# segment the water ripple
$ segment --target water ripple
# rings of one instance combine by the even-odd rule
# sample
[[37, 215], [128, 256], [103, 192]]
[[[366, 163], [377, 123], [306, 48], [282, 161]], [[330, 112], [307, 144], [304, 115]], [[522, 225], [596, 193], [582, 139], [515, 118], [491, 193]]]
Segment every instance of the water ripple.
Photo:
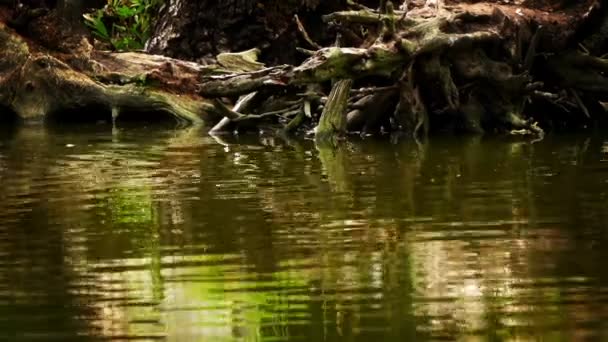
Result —
[[0, 340], [21, 341], [39, 340], [246, 341], [562, 340], [608, 339], [608, 275], [605, 268], [608, 191], [605, 140], [549, 139], [533, 145], [517, 142], [471, 139], [432, 142], [419, 146], [411, 143], [345, 142], [334, 150], [308, 142], [238, 136], [238, 144], [226, 137], [221, 146], [198, 129], [179, 131], [144, 130], [62, 132], [27, 127], [0, 139], [0, 313]]

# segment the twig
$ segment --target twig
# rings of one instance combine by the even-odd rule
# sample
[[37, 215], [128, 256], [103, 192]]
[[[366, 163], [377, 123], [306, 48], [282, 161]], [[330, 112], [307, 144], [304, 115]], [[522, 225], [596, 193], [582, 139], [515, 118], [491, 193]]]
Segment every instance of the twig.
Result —
[[292, 132], [298, 128], [302, 123], [305, 119], [306, 115], [303, 108], [300, 108], [297, 115], [285, 126], [283, 130], [287, 133]]
[[267, 116], [273, 116], [271, 115], [279, 116], [279, 115], [288, 113], [298, 108], [300, 108], [300, 103], [298, 103], [279, 110], [264, 113], [260, 114], [244, 115], [243, 116], [240, 120], [244, 120], [248, 118], [257, 118]]
[[352, 95], [353, 94], [372, 94], [378, 92], [390, 91], [391, 90], [399, 89], [399, 85], [390, 85], [392, 86], [378, 87], [368, 87], [351, 90]]
[[346, 3], [350, 6], [359, 10], [369, 11], [373, 11], [372, 9], [363, 5], [356, 3], [352, 0], [347, 0]]
[[297, 14], [295, 16], [294, 14], [294, 19], [297, 25], [298, 30], [302, 36], [305, 41], [312, 47], [318, 50], [322, 48], [322, 46], [321, 46], [312, 40], [304, 27]]
[[571, 89], [571, 91], [577, 104], [583, 112], [587, 118], [591, 118], [590, 114], [587, 108], [578, 94], [575, 89]]
[[557, 94], [535, 90], [531, 93], [536, 97], [541, 98], [551, 101], [551, 102], [556, 101], [560, 99], [560, 96]]
[[[261, 114], [254, 114], [248, 115], [240, 113], [234, 110], [227, 107], [222, 101], [218, 99], [214, 99], [213, 103], [215, 107], [225, 118], [224, 118], [236, 123], [248, 120], [260, 119], [271, 116], [279, 116], [283, 115], [288, 116], [293, 115], [301, 106], [300, 102], [291, 106], [280, 110], [268, 112]], [[225, 122], [223, 126], [224, 126], [228, 123]]]
[[316, 51], [306, 49], [298, 47], [296, 47], [296, 51], [297, 51], [303, 54], [308, 56], [312, 56], [314, 55]]
[[275, 113], [263, 113], [265, 114], [253, 115], [246, 115], [238, 119], [232, 121], [237, 122], [241, 122], [249, 120], [260, 119], [271, 116], [277, 116], [277, 114]]
[[208, 134], [212, 136], [218, 135], [219, 134], [223, 134], [228, 132], [228, 127], [232, 121], [227, 117], [223, 117], [222, 120], [209, 130]]
[[219, 111], [226, 116], [210, 130], [208, 134], [213, 135], [224, 133], [227, 132], [229, 125], [237, 119], [241, 117], [239, 111], [248, 110], [253, 100], [258, 93], [254, 92], [241, 97], [237, 102], [232, 110], [225, 106], [223, 102], [222, 102], [217, 99], [214, 100], [214, 105]]
[[235, 121], [245, 116], [246, 115], [244, 115], [233, 110], [229, 108], [220, 100], [216, 98], [214, 99], [213, 100], [213, 104], [216, 109], [225, 117], [233, 121]]

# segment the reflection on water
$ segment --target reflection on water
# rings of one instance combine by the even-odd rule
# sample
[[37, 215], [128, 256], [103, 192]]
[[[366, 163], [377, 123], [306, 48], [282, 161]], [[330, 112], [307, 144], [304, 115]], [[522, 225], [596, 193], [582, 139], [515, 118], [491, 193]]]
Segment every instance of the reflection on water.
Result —
[[218, 143], [199, 130], [167, 131], [140, 128], [110, 133], [99, 128], [71, 128], [69, 132], [25, 127], [13, 132], [2, 131], [0, 149], [0, 340], [15, 341], [45, 340], [286, 341], [543, 340], [608, 340], [608, 271], [603, 264], [608, 254], [608, 143], [600, 138], [555, 137], [536, 144], [482, 138], [436, 139], [425, 145], [368, 141], [347, 143], [335, 150], [310, 143], [253, 137]]

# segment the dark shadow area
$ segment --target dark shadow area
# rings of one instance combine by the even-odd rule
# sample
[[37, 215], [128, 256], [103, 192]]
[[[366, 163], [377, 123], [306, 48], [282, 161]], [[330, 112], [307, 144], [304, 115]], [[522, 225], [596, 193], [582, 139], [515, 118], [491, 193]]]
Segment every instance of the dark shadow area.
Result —
[[167, 127], [175, 127], [179, 122], [176, 117], [168, 112], [160, 110], [150, 110], [132, 109], [126, 108], [128, 109], [122, 109], [116, 120], [116, 125], [121, 127], [138, 126], [146, 125], [144, 126]]
[[19, 118], [17, 114], [12, 110], [9, 108], [0, 105], [0, 124], [14, 124], [18, 122], [19, 122]]
[[18, 131], [18, 125], [11, 124], [7, 124], [0, 122], [0, 148], [1, 148], [11, 141]]
[[46, 117], [46, 122], [51, 126], [55, 125], [72, 124], [95, 123], [112, 123], [112, 113], [111, 108], [103, 104], [92, 104], [83, 106], [59, 110], [51, 113]]
[[[58, 127], [56, 126], [91, 124], [111, 125], [113, 121], [111, 108], [103, 104], [92, 104], [90, 105], [61, 110], [52, 113], [48, 115], [45, 121], [49, 127]], [[139, 109], [123, 108], [116, 118], [115, 122], [117, 126], [123, 127], [138, 126], [175, 127], [179, 122], [173, 115], [165, 111], [159, 110], [143, 110]]]

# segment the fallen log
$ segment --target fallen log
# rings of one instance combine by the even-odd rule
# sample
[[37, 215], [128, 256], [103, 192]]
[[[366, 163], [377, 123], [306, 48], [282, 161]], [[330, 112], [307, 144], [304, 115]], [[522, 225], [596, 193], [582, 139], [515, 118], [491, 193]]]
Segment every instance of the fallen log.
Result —
[[110, 121], [120, 120], [123, 114], [161, 112], [174, 118], [177, 122], [197, 124], [202, 123], [215, 113], [215, 108], [212, 103], [195, 94], [193, 84], [187, 84], [201, 75], [212, 71], [193, 63], [184, 62], [165, 57], [142, 54], [114, 54], [95, 52], [86, 58], [87, 69], [81, 70], [63, 61], [56, 55], [43, 52], [32, 52], [24, 40], [11, 29], [0, 22], [0, 105], [11, 110], [19, 119], [31, 121], [43, 120], [63, 111], [82, 111], [81, 115], [86, 116], [92, 111], [106, 114], [100, 118]]

